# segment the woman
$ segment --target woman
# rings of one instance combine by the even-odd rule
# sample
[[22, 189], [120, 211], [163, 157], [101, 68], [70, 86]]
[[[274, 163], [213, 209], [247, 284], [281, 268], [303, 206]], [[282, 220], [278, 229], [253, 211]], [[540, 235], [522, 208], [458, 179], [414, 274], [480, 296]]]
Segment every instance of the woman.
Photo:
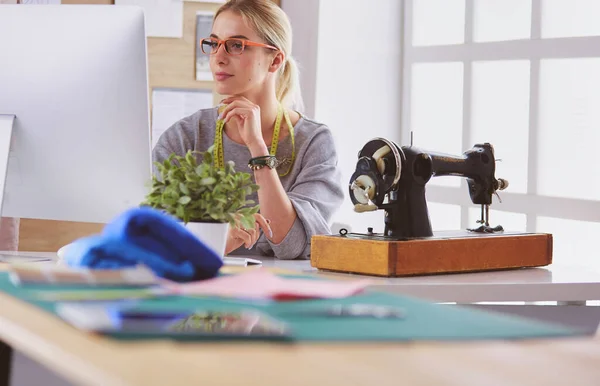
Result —
[[[309, 256], [311, 235], [330, 233], [328, 222], [343, 200], [336, 152], [332, 135], [326, 126], [309, 119], [288, 107], [293, 103], [294, 92], [298, 95], [298, 76], [295, 63], [291, 56], [292, 35], [289, 20], [283, 11], [270, 0], [232, 0], [221, 6], [215, 16], [211, 35], [200, 42], [201, 49], [210, 56], [210, 67], [214, 77], [217, 93], [227, 96], [218, 108], [204, 109], [176, 123], [162, 134], [153, 151], [154, 161], [162, 162], [172, 153], [183, 155], [189, 150], [205, 151], [214, 144], [217, 164], [233, 160], [237, 171], [251, 172], [260, 188], [257, 195], [260, 211], [254, 230], [231, 226], [226, 247], [226, 255], [243, 246], [252, 248], [265, 255], [274, 255], [282, 260]], [[275, 157], [269, 157], [270, 151], [275, 152]]]

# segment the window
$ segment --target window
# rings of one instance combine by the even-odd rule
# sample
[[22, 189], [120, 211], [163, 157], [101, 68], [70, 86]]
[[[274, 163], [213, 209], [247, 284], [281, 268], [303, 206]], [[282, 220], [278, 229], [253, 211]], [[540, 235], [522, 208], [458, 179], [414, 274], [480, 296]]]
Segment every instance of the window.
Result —
[[[413, 133], [414, 144], [424, 149], [459, 155], [476, 143], [489, 142], [494, 145], [498, 160], [496, 176], [510, 181], [509, 189], [500, 193], [502, 203], [495, 198], [490, 215], [491, 225], [503, 225], [505, 229], [535, 232], [551, 232], [554, 237], [554, 262], [558, 264], [583, 265], [600, 267], [600, 258], [595, 241], [600, 235], [600, 174], [597, 170], [596, 148], [600, 143], [600, 30], [600, 0], [406, 0], [404, 14], [403, 107], [402, 144], [408, 144]], [[433, 178], [426, 188], [433, 229], [443, 229], [451, 226], [463, 228], [474, 227], [480, 210], [470, 202], [465, 180], [454, 177]]]

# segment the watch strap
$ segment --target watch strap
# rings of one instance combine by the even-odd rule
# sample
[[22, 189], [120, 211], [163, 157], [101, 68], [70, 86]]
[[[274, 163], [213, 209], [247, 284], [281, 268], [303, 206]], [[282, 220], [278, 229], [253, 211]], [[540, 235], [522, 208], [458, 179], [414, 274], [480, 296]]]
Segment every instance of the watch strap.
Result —
[[253, 170], [258, 170], [264, 168], [262, 167], [267, 167], [271, 169], [275, 169], [279, 164], [279, 162], [274, 155], [267, 155], [267, 156], [263, 156], [251, 158], [248, 163], [248, 167]]

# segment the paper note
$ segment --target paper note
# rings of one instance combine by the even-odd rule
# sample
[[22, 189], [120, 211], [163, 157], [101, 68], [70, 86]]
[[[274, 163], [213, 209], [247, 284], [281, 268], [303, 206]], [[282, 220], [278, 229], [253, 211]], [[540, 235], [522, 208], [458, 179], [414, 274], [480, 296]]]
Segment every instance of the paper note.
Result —
[[145, 15], [146, 31], [146, 36], [153, 37], [162, 37], [181, 38], [183, 35], [183, 0], [115, 0], [115, 5], [133, 5], [142, 7]]
[[158, 280], [151, 270], [143, 266], [114, 270], [90, 269], [76, 269], [65, 266], [57, 265], [29, 264], [27, 265], [12, 265], [10, 268], [10, 275], [11, 281], [17, 285], [39, 284], [58, 285], [84, 285], [93, 287], [100, 286], [150, 286], [158, 283]]
[[209, 108], [213, 106], [213, 95], [211, 90], [194, 90], [162, 89], [158, 88], [153, 90], [152, 99], [152, 146], [154, 146], [163, 132], [179, 120], [190, 115], [203, 108]]
[[21, 0], [20, 3], [21, 4], [46, 4], [59, 5], [61, 4], [61, 0]]
[[286, 278], [280, 277], [264, 269], [257, 269], [237, 275], [223, 276], [208, 280], [182, 284], [165, 284], [166, 289], [179, 294], [226, 297], [231, 298], [265, 300], [282, 300], [324, 298], [342, 298], [354, 295], [363, 291], [369, 284], [369, 280], [343, 281]]
[[[24, 264], [46, 262], [53, 263], [56, 259], [51, 257], [35, 256], [22, 255], [18, 254], [2, 253], [0, 251], [0, 263], [20, 264]], [[4, 224], [5, 219], [12, 219], [10, 218], [2, 218], [2, 227]], [[6, 232], [6, 230], [0, 227], [2, 230], [2, 232]], [[16, 237], [18, 239], [18, 230]], [[18, 240], [15, 242], [18, 244]]]
[[154, 288], [142, 288], [140, 289], [105, 289], [83, 290], [49, 291], [37, 291], [33, 292], [33, 297], [43, 301], [62, 301], [77, 302], [81, 301], [92, 302], [118, 301], [140, 299], [152, 298], [169, 295]]

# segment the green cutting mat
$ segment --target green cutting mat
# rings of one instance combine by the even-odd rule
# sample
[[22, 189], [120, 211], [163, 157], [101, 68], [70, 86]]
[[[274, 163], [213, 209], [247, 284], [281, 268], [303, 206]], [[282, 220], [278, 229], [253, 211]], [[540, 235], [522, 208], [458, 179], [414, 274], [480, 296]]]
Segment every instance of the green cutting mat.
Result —
[[[304, 341], [402, 341], [437, 340], [514, 339], [575, 336], [583, 333], [559, 326], [552, 325], [517, 317], [449, 305], [441, 305], [406, 297], [378, 292], [369, 291], [363, 294], [344, 299], [299, 301], [262, 304], [213, 298], [199, 298], [176, 296], [139, 300], [139, 308], [145, 310], [199, 310], [232, 311], [250, 308], [259, 310], [289, 323], [295, 340]], [[402, 307], [405, 311], [405, 318], [401, 320], [382, 320], [363, 318], [342, 318], [318, 316], [289, 316], [290, 311], [341, 303], [364, 303]], [[0, 291], [4, 292], [41, 308], [56, 315], [53, 302], [37, 300], [34, 296], [37, 291], [65, 291], [70, 287], [52, 286], [28, 286], [24, 288], [13, 285], [7, 273], [0, 272]], [[139, 339], [142, 337], [127, 333], [116, 333], [108, 335], [118, 339]]]

